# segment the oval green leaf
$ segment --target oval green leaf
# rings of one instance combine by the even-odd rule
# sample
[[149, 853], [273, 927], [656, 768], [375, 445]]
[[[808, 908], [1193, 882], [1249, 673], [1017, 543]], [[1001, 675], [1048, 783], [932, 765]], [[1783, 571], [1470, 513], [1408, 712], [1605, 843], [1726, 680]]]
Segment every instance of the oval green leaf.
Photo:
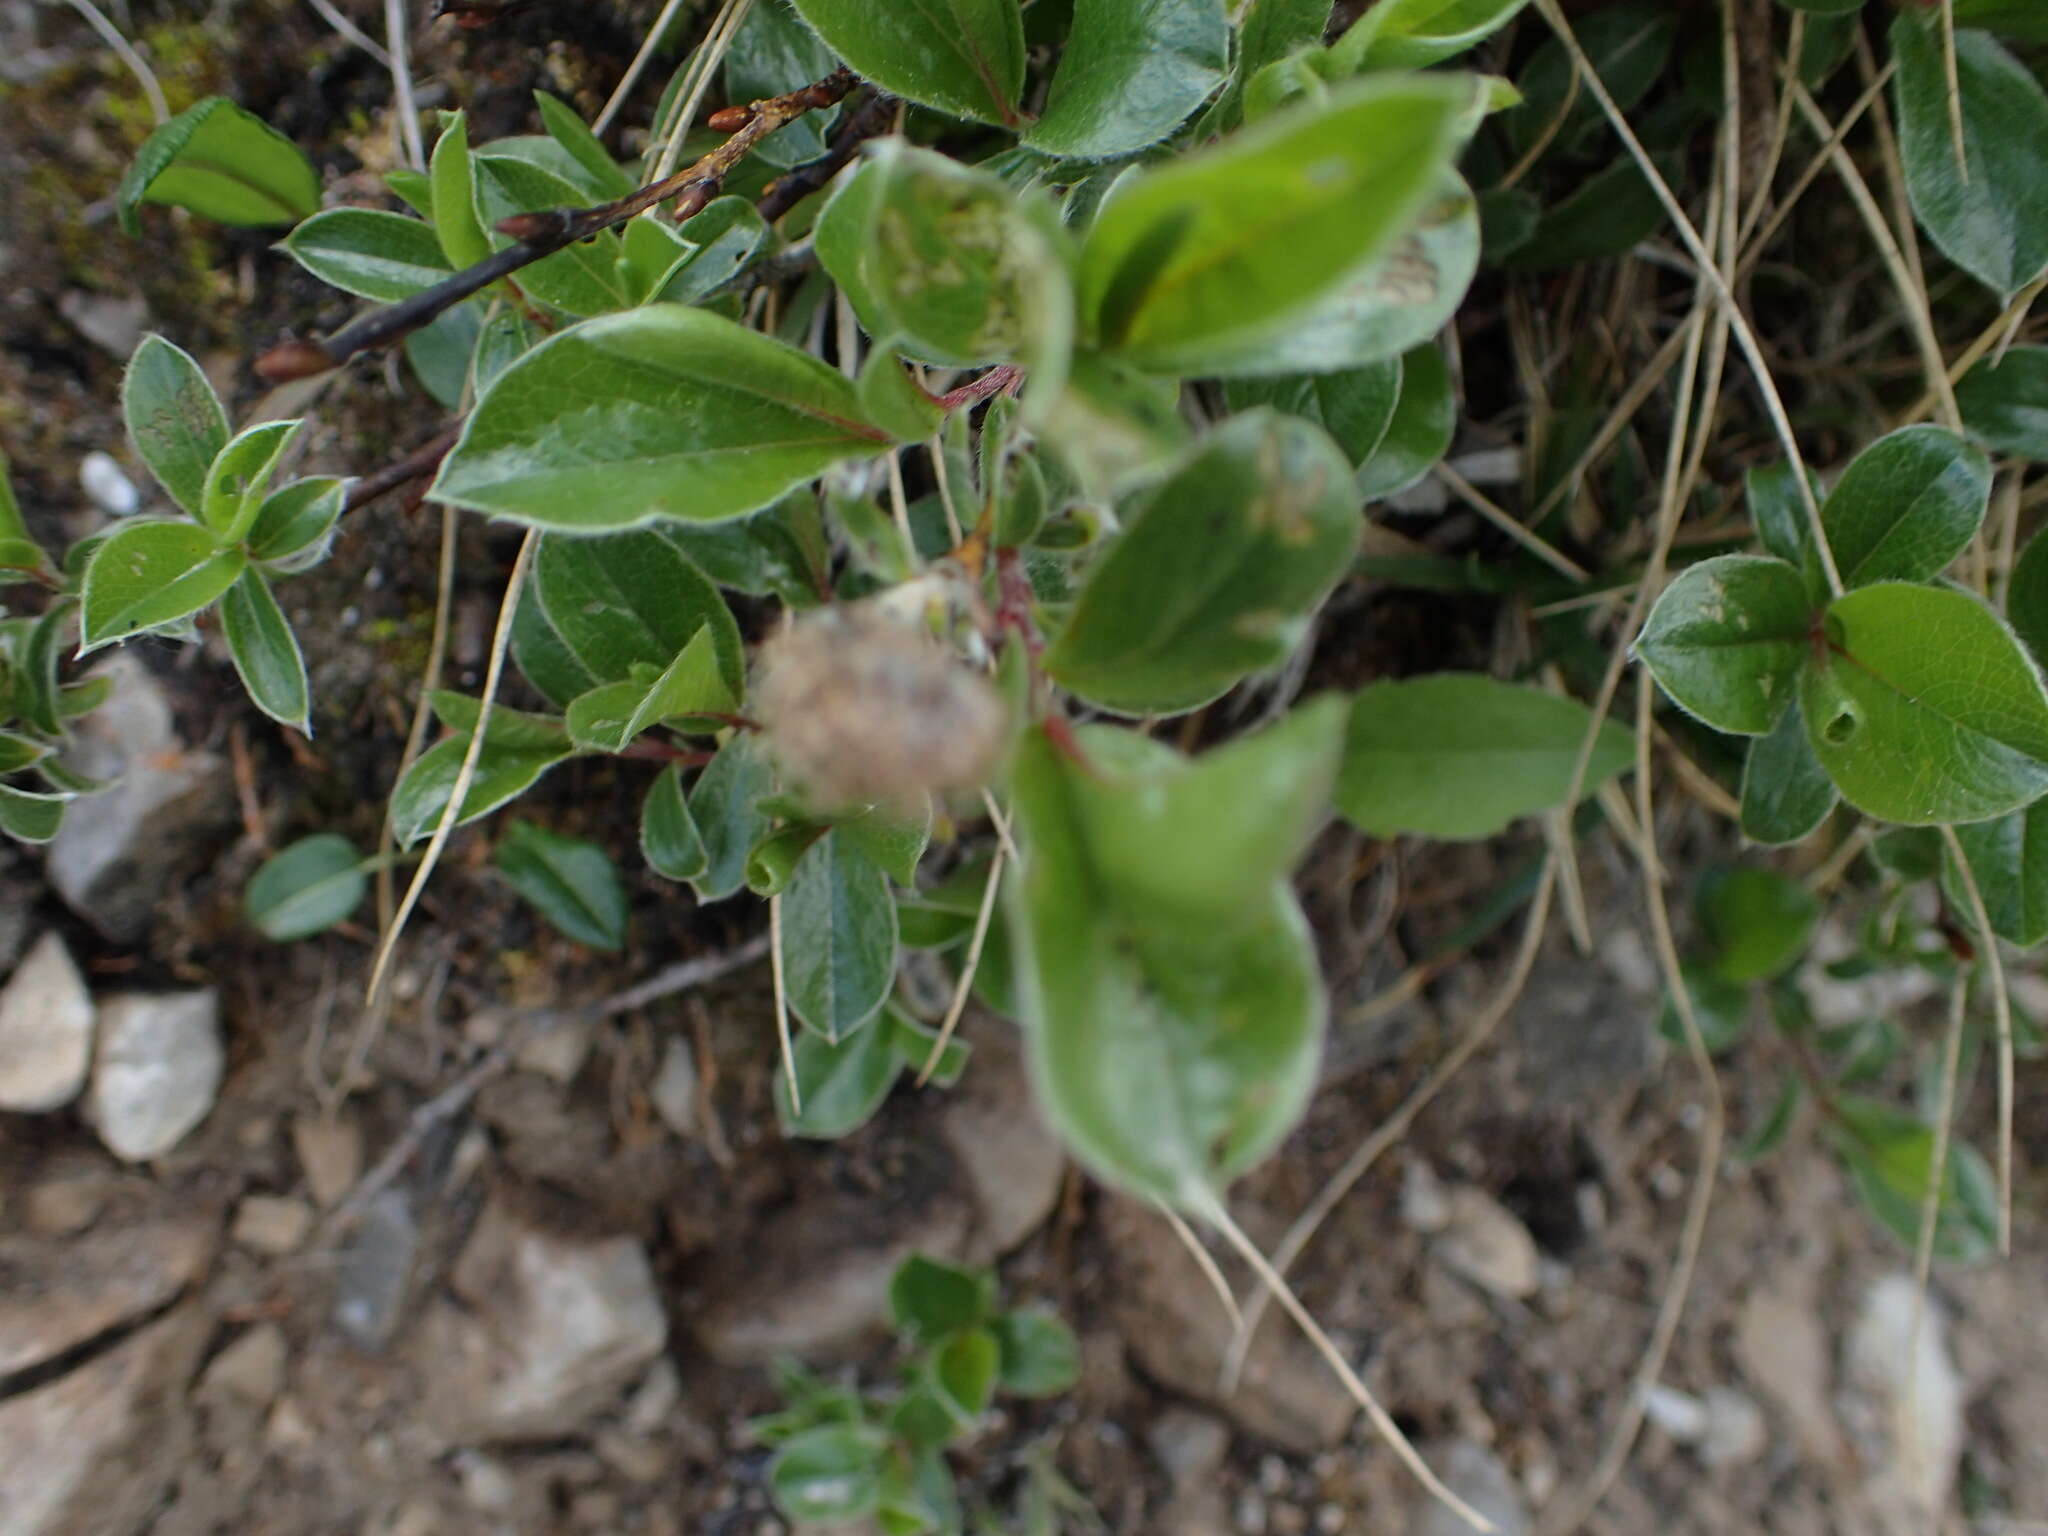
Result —
[[[1589, 709], [1572, 699], [1474, 674], [1444, 673], [1415, 679], [1376, 683], [1359, 692], [1352, 706], [1335, 798], [1346, 819], [1374, 836], [1417, 835], [1448, 839], [1489, 837], [1521, 817], [1562, 806], [1593, 719]], [[1634, 756], [1631, 733], [1611, 720], [1597, 728], [1581, 798], [1627, 767]]]
[[1768, 734], [1753, 741], [1746, 759], [1740, 790], [1740, 825], [1745, 836], [1760, 844], [1779, 845], [1801, 841], [1817, 829], [1834, 809], [1839, 799], [1833, 783], [1809, 746], [1801, 712], [1796, 699]]
[[902, 0], [880, 7], [867, 0], [792, 0], [798, 13], [855, 71], [891, 93], [948, 114], [1012, 128], [1021, 122], [1017, 107], [1025, 73], [1025, 48], [1019, 0]]
[[1633, 648], [1666, 694], [1683, 709], [1719, 731], [1760, 736], [1772, 730], [1793, 695], [1793, 681], [1808, 650], [1813, 619], [1804, 583], [1793, 566], [1773, 558], [1731, 554], [1690, 566], [1661, 594]]
[[314, 276], [345, 292], [386, 303], [407, 299], [449, 276], [451, 271], [435, 231], [424, 222], [387, 211], [358, 208], [336, 208], [317, 214], [297, 227], [280, 246]]
[[625, 528], [662, 517], [710, 523], [756, 511], [844, 458], [873, 455], [887, 447], [887, 435], [863, 422], [852, 383], [814, 357], [704, 310], [663, 304], [583, 323], [552, 338], [506, 367], [476, 406], [429, 494], [452, 504], [551, 529], [586, 532]]
[[[1956, 836], [1970, 867], [1995, 933], [2018, 946], [2030, 948], [2048, 937], [2048, 799], [2005, 815], [1955, 828]], [[1972, 903], [1952, 864], [1944, 862], [1943, 884], [1952, 908], [1968, 913]]]
[[1392, 76], [1347, 86], [1324, 103], [1279, 114], [1221, 144], [1122, 182], [1096, 219], [1082, 248], [1076, 284], [1083, 326], [1105, 347], [1144, 367], [1194, 373], [1272, 336], [1305, 314], [1408, 230], [1449, 164], [1469, 90], [1450, 79]]
[[262, 573], [249, 568], [221, 599], [221, 623], [233, 662], [252, 701], [269, 717], [304, 734], [310, 734], [308, 681], [304, 661], [295, 635]]
[[790, 1009], [804, 1025], [830, 1041], [840, 1041], [876, 1017], [894, 981], [898, 933], [895, 907], [884, 872], [835, 830], [817, 839], [799, 861], [781, 899], [782, 958]]
[[289, 942], [319, 934], [348, 918], [361, 902], [369, 884], [363, 856], [347, 838], [332, 833], [311, 835], [294, 842], [266, 861], [254, 874], [244, 892], [243, 911], [249, 923], [273, 942]]
[[122, 408], [130, 440], [153, 475], [183, 510], [197, 517], [201, 509], [209, 467], [229, 439], [230, 429], [225, 410], [202, 370], [191, 356], [159, 335], [145, 336], [128, 364], [122, 383]]
[[1225, 421], [1174, 474], [1140, 500], [1125, 531], [1089, 576], [1068, 624], [1046, 653], [1047, 671], [1063, 686], [1096, 705], [1128, 713], [1183, 712], [1213, 699], [1250, 673], [1281, 662], [1299, 643], [1309, 616], [1346, 572], [1363, 525], [1348, 460], [1327, 435], [1310, 423], [1257, 408]]
[[224, 546], [214, 533], [192, 522], [131, 522], [115, 530], [94, 549], [84, 577], [81, 607], [80, 654], [148, 631], [172, 625], [211, 605], [233, 586], [248, 564], [242, 549]]
[[224, 96], [212, 96], [202, 100], [158, 127], [145, 141], [116, 192], [115, 204], [124, 228], [131, 236], [140, 232], [137, 208], [143, 203], [183, 207], [215, 222], [239, 227], [290, 224], [313, 214], [320, 206], [321, 184], [318, 172], [296, 145]]
[[1846, 801], [1880, 820], [1915, 825], [1980, 821], [2015, 810], [2048, 792], [2048, 704], [2039, 670], [2004, 623], [1975, 597], [1950, 589], [1885, 582], [1848, 593], [1827, 610], [1827, 655], [1801, 674], [1800, 701], [1810, 744]]
[[1956, 396], [1967, 430], [1993, 452], [2040, 462], [2048, 461], [2048, 346], [2014, 346], [2002, 358], [1990, 357], [1979, 362], [1956, 384]]
[[593, 948], [614, 952], [624, 945], [628, 903], [613, 862], [604, 849], [595, 843], [565, 836], [527, 822], [515, 822], [495, 850], [497, 867], [509, 883], [566, 937]]
[[1894, 432], [1871, 444], [1853, 460], [1823, 506], [1823, 528], [1845, 586], [1853, 588], [1884, 580], [1919, 581], [1937, 576], [1969, 544], [1982, 522], [1988, 503], [1991, 473], [1984, 453], [1945, 428], [1924, 424]]
[[1024, 143], [1044, 154], [1075, 159], [1110, 159], [1132, 154], [1167, 137], [1223, 84], [1229, 62], [1230, 28], [1222, 0], [1075, 0], [1073, 19], [1041, 117], [1023, 133]]

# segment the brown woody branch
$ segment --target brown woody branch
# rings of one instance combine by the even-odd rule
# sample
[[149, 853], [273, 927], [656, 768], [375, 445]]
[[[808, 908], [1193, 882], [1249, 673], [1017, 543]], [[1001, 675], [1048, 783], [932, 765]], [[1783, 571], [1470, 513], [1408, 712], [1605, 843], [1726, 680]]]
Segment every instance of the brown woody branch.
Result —
[[718, 195], [725, 178], [762, 138], [806, 113], [835, 105], [851, 92], [858, 80], [843, 67], [820, 81], [781, 96], [713, 113], [711, 127], [731, 130], [731, 137], [692, 165], [613, 202], [590, 208], [516, 214], [499, 222], [498, 229], [518, 242], [413, 297], [369, 315], [322, 341], [290, 340], [258, 358], [255, 371], [272, 383], [310, 377], [338, 366], [364, 351], [396, 341], [481, 290], [519, 270], [674, 198], [676, 219], [689, 217]]
[[460, 422], [450, 426], [407, 455], [352, 483], [344, 498], [342, 512], [346, 514], [357, 510], [391, 491], [412, 481], [431, 476], [459, 438], [461, 426]]
[[769, 184], [757, 202], [757, 209], [766, 221], [773, 223], [807, 197], [826, 186], [858, 152], [863, 143], [886, 132], [892, 123], [897, 102], [893, 96], [872, 92], [844, 115], [828, 140], [825, 155], [794, 168]]

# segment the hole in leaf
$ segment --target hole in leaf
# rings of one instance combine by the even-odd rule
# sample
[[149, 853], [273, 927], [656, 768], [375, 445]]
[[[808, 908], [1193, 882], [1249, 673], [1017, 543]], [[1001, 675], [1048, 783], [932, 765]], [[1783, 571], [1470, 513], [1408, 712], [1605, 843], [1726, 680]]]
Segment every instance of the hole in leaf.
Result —
[[1827, 741], [1836, 746], [1848, 744], [1860, 727], [1860, 719], [1853, 710], [1845, 707], [1839, 710], [1826, 721], [1822, 733]]

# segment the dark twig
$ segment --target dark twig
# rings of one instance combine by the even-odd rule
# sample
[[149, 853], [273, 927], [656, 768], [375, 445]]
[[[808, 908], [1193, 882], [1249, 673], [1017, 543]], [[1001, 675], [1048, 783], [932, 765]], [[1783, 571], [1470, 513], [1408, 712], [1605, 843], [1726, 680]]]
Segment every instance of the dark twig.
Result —
[[341, 365], [361, 352], [395, 341], [502, 278], [674, 198], [674, 217], [686, 218], [717, 196], [726, 177], [760, 140], [799, 116], [839, 103], [859, 82], [843, 68], [820, 81], [782, 96], [723, 110], [718, 123], [734, 129], [727, 141], [692, 165], [616, 201], [594, 207], [517, 214], [500, 221], [498, 230], [518, 242], [411, 298], [371, 314], [323, 341], [289, 341], [258, 358], [255, 371], [273, 383], [308, 377]]
[[773, 223], [808, 196], [826, 186], [857, 153], [864, 142], [885, 132], [891, 124], [897, 103], [895, 97], [874, 92], [844, 115], [828, 141], [827, 152], [817, 159], [794, 168], [769, 184], [757, 202], [757, 209], [766, 221]]
[[462, 426], [458, 423], [447, 428], [412, 452], [374, 472], [352, 482], [344, 498], [343, 514], [353, 512], [391, 491], [412, 481], [431, 476], [438, 468], [459, 437]]

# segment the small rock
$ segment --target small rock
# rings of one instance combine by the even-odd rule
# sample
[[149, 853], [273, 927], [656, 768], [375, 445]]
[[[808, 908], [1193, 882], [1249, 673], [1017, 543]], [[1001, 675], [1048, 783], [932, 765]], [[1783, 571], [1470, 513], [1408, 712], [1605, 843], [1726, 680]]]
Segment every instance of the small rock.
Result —
[[1206, 1483], [1222, 1464], [1229, 1448], [1230, 1434], [1227, 1426], [1212, 1416], [1182, 1407], [1171, 1407], [1156, 1417], [1147, 1433], [1147, 1441], [1176, 1492], [1185, 1492]]
[[224, 1058], [219, 1030], [217, 993], [211, 989], [167, 994], [125, 994], [107, 999], [100, 1008], [99, 1044], [86, 1111], [104, 1144], [119, 1157], [133, 1163], [165, 1154], [210, 1113], [221, 1081]]
[[1240, 1536], [1265, 1536], [1268, 1518], [1267, 1504], [1263, 1495], [1255, 1488], [1244, 1488], [1238, 1495], [1233, 1514], [1233, 1523]]
[[1660, 1383], [1652, 1386], [1644, 1397], [1645, 1418], [1677, 1443], [1694, 1444], [1706, 1435], [1708, 1424], [1708, 1410], [1702, 1399]]
[[689, 1139], [697, 1134], [699, 1080], [693, 1049], [681, 1038], [671, 1038], [666, 1045], [650, 1094], [654, 1106], [662, 1121], [679, 1137]]
[[1426, 1235], [1438, 1233], [1451, 1221], [1449, 1198], [1440, 1180], [1428, 1162], [1419, 1156], [1409, 1160], [1404, 1170], [1400, 1206], [1401, 1218], [1410, 1229]]
[[97, 1219], [114, 1192], [113, 1182], [99, 1174], [86, 1173], [47, 1177], [31, 1187], [23, 1197], [22, 1221], [29, 1232], [42, 1236], [70, 1236], [85, 1230]]
[[42, 1364], [171, 1302], [203, 1275], [217, 1246], [217, 1218], [202, 1212], [190, 1213], [53, 1241], [22, 1239], [0, 1241], [0, 1377]]
[[568, 1084], [576, 1078], [588, 1056], [595, 1034], [595, 1021], [572, 1018], [563, 1019], [527, 1036], [519, 1045], [513, 1057], [517, 1066], [561, 1084]]
[[1938, 1523], [1956, 1476], [1963, 1440], [1963, 1385], [1947, 1347], [1945, 1319], [1934, 1297], [1916, 1304], [1916, 1288], [1909, 1275], [1895, 1274], [1880, 1278], [1869, 1291], [1847, 1341], [1845, 1370], [1851, 1385], [1877, 1402], [1888, 1444], [1887, 1454], [1868, 1459], [1870, 1499], [1897, 1530], [1931, 1529]]
[[665, 1357], [656, 1361], [630, 1399], [622, 1417], [623, 1426], [634, 1435], [651, 1436], [665, 1428], [674, 1416], [681, 1401], [682, 1393], [680, 1377], [673, 1362]]
[[658, 1482], [669, 1469], [673, 1457], [669, 1449], [656, 1440], [638, 1437], [618, 1430], [606, 1430], [595, 1438], [594, 1447], [601, 1458], [628, 1481], [644, 1485]]
[[456, 1455], [453, 1464], [467, 1501], [477, 1509], [500, 1513], [512, 1511], [520, 1498], [518, 1485], [502, 1461], [475, 1451], [465, 1450]]
[[28, 1112], [52, 1111], [70, 1102], [84, 1086], [92, 1052], [94, 1011], [90, 994], [62, 939], [54, 931], [43, 935], [16, 968], [0, 995], [0, 1109]]
[[347, 1194], [361, 1175], [363, 1152], [361, 1129], [353, 1117], [345, 1112], [334, 1115], [302, 1114], [294, 1119], [291, 1131], [293, 1145], [315, 1204], [324, 1209], [333, 1206]]
[[1449, 1268], [1492, 1294], [1511, 1299], [1525, 1299], [1535, 1293], [1540, 1283], [1541, 1257], [1525, 1225], [1484, 1191], [1473, 1186], [1462, 1186], [1452, 1191], [1448, 1201], [1448, 1221], [1436, 1243], [1435, 1251]]
[[230, 1235], [237, 1244], [267, 1256], [278, 1256], [296, 1251], [311, 1230], [314, 1212], [306, 1202], [288, 1197], [253, 1195], [243, 1199], [236, 1211]]
[[430, 1320], [438, 1344], [433, 1354], [445, 1364], [430, 1391], [434, 1413], [454, 1439], [501, 1440], [556, 1439], [615, 1397], [665, 1346], [668, 1327], [645, 1253], [630, 1237], [586, 1238], [544, 1229], [501, 1198], [491, 1200], [450, 1277], [454, 1289], [473, 1310], [439, 1309]]
[[283, 1388], [288, 1347], [282, 1330], [276, 1323], [263, 1323], [249, 1329], [220, 1352], [206, 1368], [196, 1389], [200, 1402], [230, 1400], [257, 1410], [267, 1410]]
[[0, 1511], [0, 1529], [12, 1536], [132, 1536], [153, 1516], [166, 1483], [184, 1465], [191, 1434], [191, 1415], [181, 1410], [179, 1396], [213, 1323], [205, 1305], [195, 1301], [186, 1304], [49, 1384], [0, 1400], [0, 1485], [7, 1493]]
[[139, 295], [121, 297], [68, 288], [58, 298], [58, 310], [86, 339], [118, 359], [126, 360], [136, 351], [149, 319], [148, 303]]
[[1065, 1168], [1064, 1151], [1040, 1116], [1014, 1028], [1001, 1020], [982, 1018], [973, 1036], [973, 1055], [958, 1085], [947, 1094], [939, 1123], [940, 1134], [961, 1165], [978, 1212], [963, 1261], [972, 1266], [985, 1265], [1018, 1245], [1047, 1219], [1059, 1194]]
[[134, 653], [122, 651], [91, 672], [114, 683], [108, 703], [74, 724], [66, 765], [88, 777], [117, 780], [110, 788], [73, 807], [47, 849], [45, 869], [51, 884], [70, 907], [111, 939], [130, 945], [143, 939], [195, 863], [213, 857], [219, 839], [237, 824], [233, 778], [217, 755], [186, 750], [176, 735], [169, 700], [148, 668]]
[[1752, 1460], [1764, 1450], [1768, 1430], [1761, 1410], [1753, 1400], [1741, 1393], [1725, 1387], [1710, 1388], [1706, 1396], [1706, 1427], [1699, 1451], [1702, 1462], [1709, 1467], [1733, 1466]]
[[398, 1331], [418, 1243], [418, 1230], [408, 1198], [402, 1189], [386, 1188], [371, 1198], [352, 1232], [338, 1268], [332, 1314], [336, 1325], [357, 1348], [374, 1353], [386, 1347]]
[[1826, 1333], [1814, 1299], [1777, 1286], [1763, 1286], [1750, 1293], [1737, 1316], [1734, 1353], [1746, 1377], [1787, 1421], [1806, 1456], [1829, 1471], [1847, 1467], [1852, 1459], [1829, 1404], [1831, 1371]]
[[[1493, 1451], [1473, 1441], [1460, 1440], [1425, 1450], [1425, 1459], [1449, 1489], [1495, 1526], [1497, 1536], [1527, 1536], [1531, 1526], [1520, 1491], [1507, 1468]], [[1471, 1536], [1471, 1528], [1463, 1517], [1442, 1503], [1426, 1489], [1416, 1489], [1406, 1536]]]
[[141, 506], [140, 491], [114, 458], [103, 451], [95, 450], [83, 456], [78, 470], [81, 487], [90, 501], [101, 511], [112, 517], [123, 518], [133, 515]]
[[1112, 1195], [1102, 1205], [1103, 1230], [1113, 1266], [1109, 1284], [1111, 1318], [1136, 1362], [1162, 1386], [1215, 1407], [1251, 1434], [1288, 1449], [1310, 1453], [1339, 1443], [1356, 1410], [1340, 1382], [1275, 1307], [1254, 1337], [1237, 1390], [1227, 1398], [1218, 1397], [1218, 1373], [1232, 1333], [1231, 1323], [1214, 1291], [1164, 1219], [1148, 1206]]

